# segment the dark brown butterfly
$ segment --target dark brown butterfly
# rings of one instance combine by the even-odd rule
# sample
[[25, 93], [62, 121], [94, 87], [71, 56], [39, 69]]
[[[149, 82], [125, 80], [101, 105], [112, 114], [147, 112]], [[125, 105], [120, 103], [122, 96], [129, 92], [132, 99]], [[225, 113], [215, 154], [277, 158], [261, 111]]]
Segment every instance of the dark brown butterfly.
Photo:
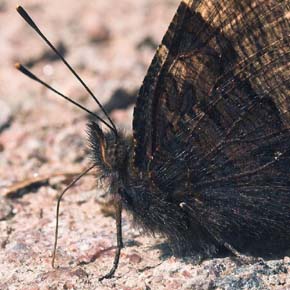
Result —
[[[116, 206], [118, 246], [113, 268], [104, 278], [111, 277], [117, 268], [122, 243], [121, 222], [121, 212], [123, 207], [132, 214], [135, 221], [149, 232], [160, 233], [167, 237], [176, 254], [200, 253], [209, 258], [223, 248], [237, 254], [250, 252], [257, 256], [285, 251], [290, 244], [290, 154], [289, 39], [289, 1], [249, 0], [183, 0], [154, 58], [140, 90], [134, 112], [133, 137], [125, 137], [116, 128], [112, 121], [100, 120], [110, 128], [109, 132], [103, 132], [95, 120], [89, 123], [89, 133], [94, 163], [92, 167], [97, 167], [100, 175], [108, 180]], [[37, 30], [23, 9], [19, 7], [20, 14]], [[36, 80], [42, 82], [21, 66], [17, 66], [20, 70]]]

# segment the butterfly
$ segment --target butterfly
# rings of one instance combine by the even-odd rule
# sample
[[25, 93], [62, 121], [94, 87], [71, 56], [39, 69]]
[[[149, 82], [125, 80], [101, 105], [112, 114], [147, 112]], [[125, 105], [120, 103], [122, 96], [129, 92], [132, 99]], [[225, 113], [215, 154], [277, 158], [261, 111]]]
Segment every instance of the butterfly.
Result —
[[[77, 103], [93, 117], [88, 126], [93, 164], [85, 173], [96, 167], [99, 176], [107, 180], [116, 210], [117, 249], [113, 266], [110, 272], [100, 279], [112, 277], [117, 269], [122, 246], [122, 208], [131, 213], [136, 224], [151, 233], [159, 233], [167, 238], [175, 253], [181, 255], [199, 253], [206, 257], [212, 257], [224, 248], [237, 256], [248, 252], [254, 255], [262, 255], [285, 251], [290, 244], [290, 142], [289, 52], [289, 5], [288, 1], [248, 0], [241, 1], [235, 0], [220, 1], [210, 0], [182, 0], [180, 5], [153, 59], [139, 92], [134, 111], [132, 136], [126, 136], [120, 132], [105, 111], [107, 121]], [[22, 8], [18, 6], [18, 12], [38, 33], [43, 34]], [[33, 79], [51, 88], [19, 64], [18, 69]], [[102, 129], [98, 121], [102, 122], [108, 130]]]

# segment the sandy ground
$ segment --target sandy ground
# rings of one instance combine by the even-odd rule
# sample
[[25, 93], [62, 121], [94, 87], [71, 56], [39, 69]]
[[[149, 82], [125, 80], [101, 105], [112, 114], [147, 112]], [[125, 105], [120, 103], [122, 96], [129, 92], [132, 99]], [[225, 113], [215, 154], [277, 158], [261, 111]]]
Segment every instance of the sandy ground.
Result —
[[[21, 289], [25, 290], [48, 289], [290, 289], [290, 258], [252, 265], [239, 265], [230, 258], [216, 258], [195, 266], [190, 257], [182, 260], [172, 257], [163, 239], [143, 236], [141, 231], [132, 227], [129, 217], [125, 215], [123, 234], [126, 247], [122, 253], [120, 265], [115, 278], [101, 282], [97, 279], [108, 271], [113, 261], [115, 240], [115, 230], [114, 219], [110, 213], [105, 213], [101, 202], [104, 191], [95, 189], [95, 178], [91, 176], [84, 177], [65, 197], [61, 207], [60, 235], [57, 256], [58, 270], [52, 269], [50, 264], [54, 237], [56, 195], [72, 180], [68, 177], [78, 172], [89, 164], [86, 131], [86, 114], [16, 71], [12, 65], [18, 61], [30, 67], [34, 73], [62, 92], [94, 111], [99, 110], [81, 86], [49, 49], [15, 11], [17, 4], [23, 5], [49, 38], [64, 54], [67, 59], [80, 74], [102, 103], [106, 105], [112, 117], [119, 127], [130, 132], [131, 127], [134, 97], [144, 77], [155, 50], [169, 24], [178, 4], [179, 0], [131, 0], [115, 1], [111, 0], [83, 1], [70, 0], [56, 1], [24, 0], [20, 2], [0, 0], [0, 207], [0, 289]], [[38, 183], [7, 197], [7, 190], [25, 180], [29, 185], [33, 179], [57, 174], [67, 177], [44, 178]]]

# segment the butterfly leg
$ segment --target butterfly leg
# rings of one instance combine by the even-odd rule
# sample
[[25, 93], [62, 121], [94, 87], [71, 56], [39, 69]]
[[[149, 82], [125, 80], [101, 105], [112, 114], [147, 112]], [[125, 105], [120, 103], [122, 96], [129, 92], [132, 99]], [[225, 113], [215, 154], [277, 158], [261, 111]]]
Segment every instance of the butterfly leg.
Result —
[[100, 278], [99, 277], [99, 281], [102, 281], [103, 279], [107, 279], [111, 278], [114, 274], [118, 267], [121, 251], [122, 247], [123, 249], [122, 232], [122, 204], [121, 200], [117, 200], [115, 203], [116, 215], [116, 219], [117, 239], [117, 248], [115, 254], [113, 265], [110, 271], [105, 275]]
[[260, 261], [262, 261], [261, 258], [257, 258], [248, 256], [242, 254], [236, 249], [231, 245], [228, 243], [224, 242], [223, 245], [226, 249], [230, 251], [236, 258], [243, 263], [247, 264], [251, 264]]
[[232, 246], [229, 244], [225, 242], [223, 242], [223, 246], [228, 250], [241, 262], [246, 264], [250, 264], [258, 262], [263, 263], [264, 263], [263, 259], [262, 258], [258, 258], [244, 255], [242, 254]]

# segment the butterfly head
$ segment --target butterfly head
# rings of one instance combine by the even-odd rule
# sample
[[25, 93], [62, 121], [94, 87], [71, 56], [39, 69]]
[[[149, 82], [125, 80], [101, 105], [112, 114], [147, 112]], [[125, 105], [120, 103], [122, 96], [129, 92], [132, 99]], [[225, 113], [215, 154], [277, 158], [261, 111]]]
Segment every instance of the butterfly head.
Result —
[[128, 153], [130, 146], [127, 138], [120, 134], [116, 138], [116, 136], [112, 131], [107, 132], [103, 132], [97, 123], [91, 121], [88, 126], [89, 140], [91, 147], [92, 154], [93, 160], [100, 171], [103, 177], [108, 177], [113, 175], [118, 176], [126, 169], [128, 160]]

